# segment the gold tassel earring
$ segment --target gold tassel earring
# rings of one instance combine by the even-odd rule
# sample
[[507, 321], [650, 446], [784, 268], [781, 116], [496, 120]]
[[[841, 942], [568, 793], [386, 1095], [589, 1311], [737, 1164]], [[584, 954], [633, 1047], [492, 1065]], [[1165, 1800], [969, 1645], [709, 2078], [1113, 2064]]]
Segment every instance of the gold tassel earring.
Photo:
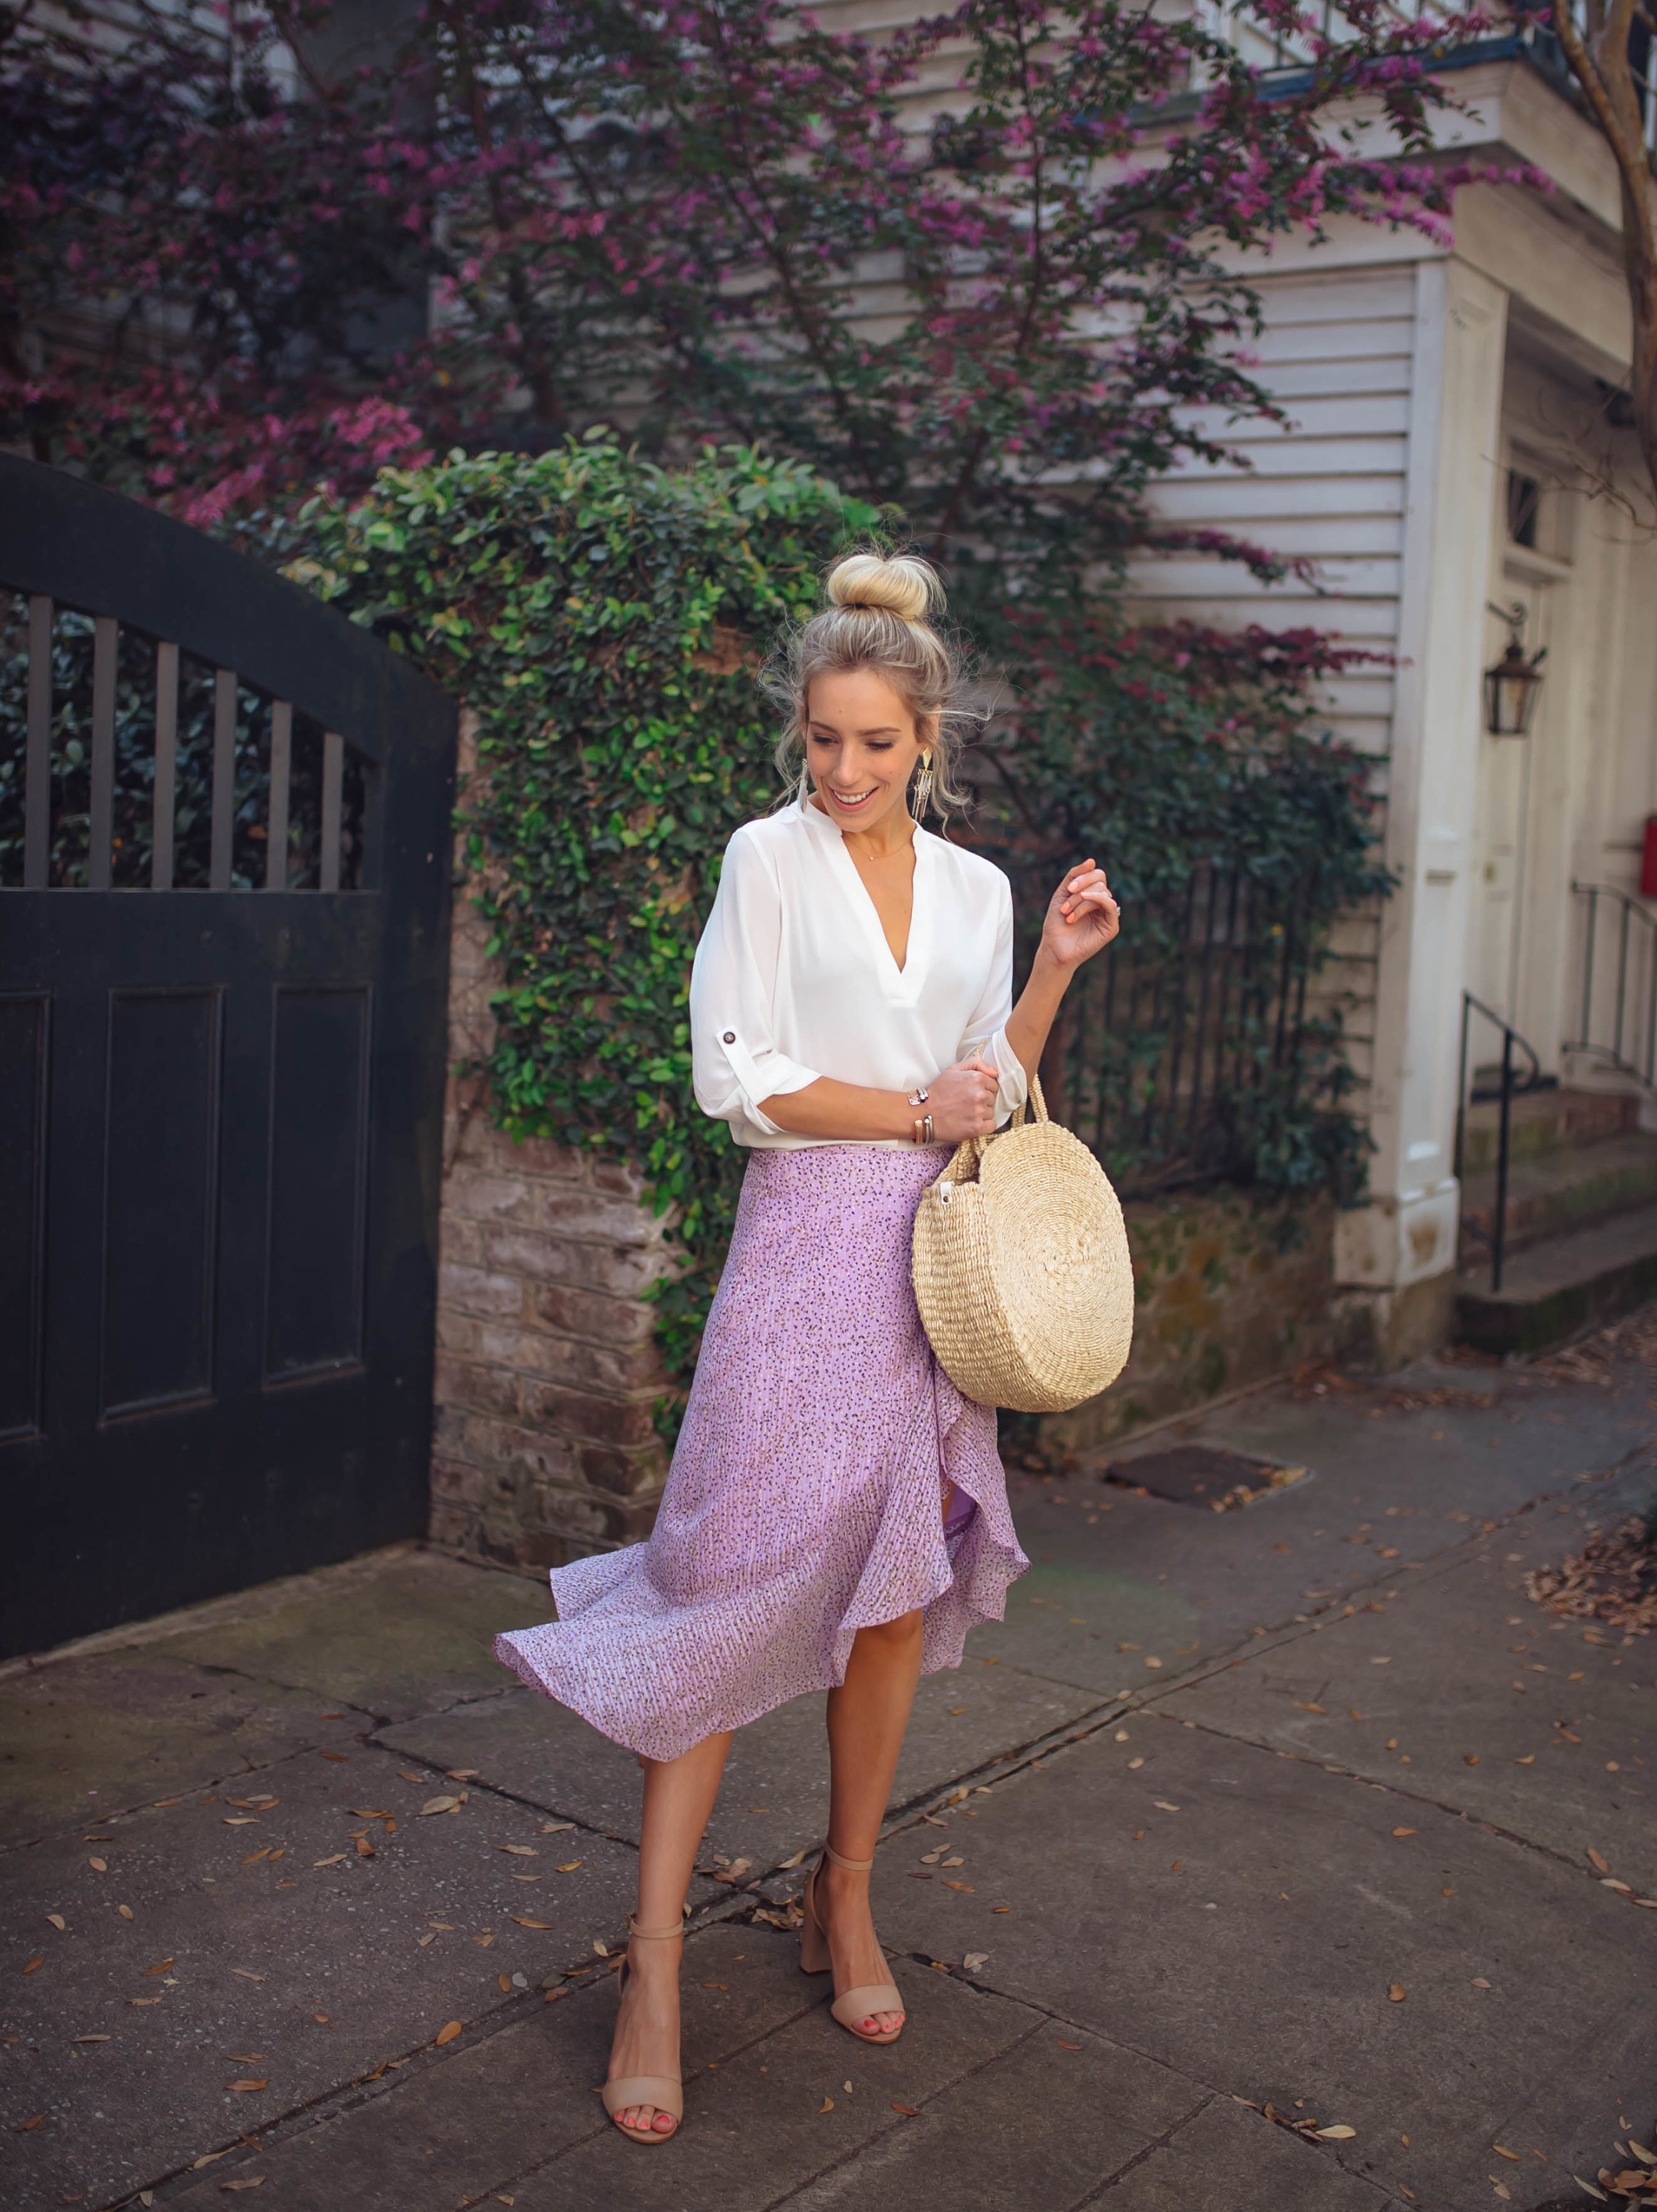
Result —
[[931, 803], [934, 779], [932, 768], [932, 753], [930, 747], [923, 750], [920, 771], [915, 781], [911, 809], [913, 817], [917, 823], [923, 823]]

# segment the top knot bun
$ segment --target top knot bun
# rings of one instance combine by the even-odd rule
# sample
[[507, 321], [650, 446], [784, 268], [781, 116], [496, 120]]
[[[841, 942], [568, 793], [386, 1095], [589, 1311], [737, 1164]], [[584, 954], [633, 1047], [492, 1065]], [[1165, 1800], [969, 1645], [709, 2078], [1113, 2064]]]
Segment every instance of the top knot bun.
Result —
[[853, 554], [840, 561], [828, 575], [826, 589], [829, 601], [836, 606], [886, 611], [908, 623], [920, 623], [932, 607], [943, 605], [944, 594], [938, 578], [930, 564], [916, 556], [883, 556], [871, 554]]

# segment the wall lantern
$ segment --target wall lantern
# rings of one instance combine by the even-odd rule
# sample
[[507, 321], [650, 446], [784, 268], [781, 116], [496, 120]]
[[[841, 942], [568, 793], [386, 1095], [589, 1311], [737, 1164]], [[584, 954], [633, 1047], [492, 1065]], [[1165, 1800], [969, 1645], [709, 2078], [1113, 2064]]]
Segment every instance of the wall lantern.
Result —
[[1527, 612], [1520, 602], [1506, 610], [1490, 603], [1490, 611], [1509, 627], [1508, 642], [1501, 660], [1484, 672], [1487, 730], [1495, 736], [1524, 738], [1528, 732], [1543, 678], [1539, 666], [1546, 653], [1545, 647], [1527, 659], [1521, 642]]

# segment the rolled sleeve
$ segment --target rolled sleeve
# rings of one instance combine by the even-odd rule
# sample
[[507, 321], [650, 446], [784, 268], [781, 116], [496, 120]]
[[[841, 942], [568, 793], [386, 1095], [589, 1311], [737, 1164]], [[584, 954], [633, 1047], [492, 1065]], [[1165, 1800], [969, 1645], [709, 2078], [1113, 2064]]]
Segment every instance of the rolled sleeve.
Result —
[[740, 1141], [746, 1125], [769, 1136], [783, 1132], [762, 1109], [762, 1100], [802, 1090], [819, 1079], [818, 1073], [783, 1054], [774, 1042], [774, 1002], [781, 925], [781, 895], [763, 854], [740, 830], [727, 845], [714, 906], [695, 955], [689, 996], [694, 1091], [699, 1105], [710, 1117], [728, 1121]]
[[961, 1058], [978, 1052], [997, 1068], [998, 1079], [995, 1110], [998, 1126], [1025, 1103], [1028, 1094], [1028, 1074], [1007, 1041], [1005, 1026], [1012, 1011], [1014, 926], [1011, 884], [1002, 876], [996, 945], [986, 991], [973, 1015], [962, 1043]]

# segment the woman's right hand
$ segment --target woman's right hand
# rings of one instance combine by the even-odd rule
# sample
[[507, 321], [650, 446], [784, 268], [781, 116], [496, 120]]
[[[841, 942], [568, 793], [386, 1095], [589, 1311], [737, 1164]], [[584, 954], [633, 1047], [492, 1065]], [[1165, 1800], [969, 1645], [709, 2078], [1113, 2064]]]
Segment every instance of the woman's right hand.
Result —
[[995, 1128], [995, 1103], [1000, 1079], [997, 1069], [980, 1054], [973, 1054], [935, 1076], [927, 1086], [927, 1102], [916, 1115], [931, 1113], [936, 1139], [955, 1144], [968, 1137], [989, 1135]]

